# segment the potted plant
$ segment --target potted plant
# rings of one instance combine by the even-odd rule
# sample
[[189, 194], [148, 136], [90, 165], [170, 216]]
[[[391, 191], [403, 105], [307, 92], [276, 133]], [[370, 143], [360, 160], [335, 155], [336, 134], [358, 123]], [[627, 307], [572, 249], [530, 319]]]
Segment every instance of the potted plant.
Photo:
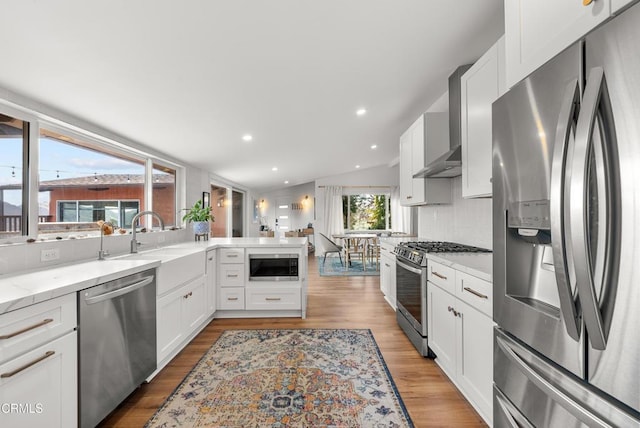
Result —
[[182, 220], [193, 223], [193, 228], [197, 241], [202, 236], [207, 240], [210, 230], [210, 222], [215, 221], [214, 217], [211, 213], [211, 207], [209, 206], [204, 207], [201, 200], [199, 200], [194, 203], [193, 207], [186, 209], [187, 213], [183, 216]]

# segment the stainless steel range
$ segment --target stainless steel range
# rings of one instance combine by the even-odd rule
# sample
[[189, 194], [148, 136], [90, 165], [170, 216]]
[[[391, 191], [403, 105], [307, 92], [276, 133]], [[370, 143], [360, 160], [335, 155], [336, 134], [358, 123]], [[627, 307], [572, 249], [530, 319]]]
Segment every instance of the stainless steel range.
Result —
[[394, 250], [396, 256], [397, 322], [422, 356], [435, 357], [428, 347], [427, 335], [427, 253], [491, 252], [486, 249], [449, 242], [437, 241], [412, 241], [400, 243]]

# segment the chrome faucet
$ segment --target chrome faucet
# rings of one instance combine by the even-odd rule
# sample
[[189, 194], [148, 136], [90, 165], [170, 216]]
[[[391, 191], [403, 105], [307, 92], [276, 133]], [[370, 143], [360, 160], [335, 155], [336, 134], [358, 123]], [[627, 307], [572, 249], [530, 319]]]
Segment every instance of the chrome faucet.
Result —
[[98, 260], [105, 260], [105, 256], [109, 256], [109, 251], [107, 250], [103, 250], [104, 227], [104, 224], [103, 224], [101, 225], [100, 226], [100, 249], [98, 253]]
[[146, 215], [151, 215], [157, 218], [160, 224], [162, 230], [164, 230], [164, 222], [160, 215], [153, 211], [143, 211], [136, 214], [132, 219], [132, 232], [131, 249], [131, 253], [138, 253], [137, 248], [139, 244], [136, 239], [136, 223], [141, 216]]

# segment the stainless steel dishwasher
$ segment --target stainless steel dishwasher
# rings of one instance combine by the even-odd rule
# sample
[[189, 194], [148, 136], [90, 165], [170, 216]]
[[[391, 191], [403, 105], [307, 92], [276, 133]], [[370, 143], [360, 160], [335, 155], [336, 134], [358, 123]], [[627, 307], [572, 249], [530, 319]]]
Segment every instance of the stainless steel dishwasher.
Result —
[[155, 270], [150, 270], [92, 287], [78, 292], [78, 309], [79, 325], [78, 329], [79, 375], [79, 417], [80, 427], [94, 427], [146, 379], [156, 368], [156, 291]]

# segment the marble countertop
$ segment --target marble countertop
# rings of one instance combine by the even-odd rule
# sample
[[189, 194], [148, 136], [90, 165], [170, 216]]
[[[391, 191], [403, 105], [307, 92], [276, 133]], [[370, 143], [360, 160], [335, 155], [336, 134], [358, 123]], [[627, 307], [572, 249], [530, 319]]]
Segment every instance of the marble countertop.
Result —
[[220, 247], [303, 247], [307, 242], [307, 237], [289, 237], [285, 238], [265, 237], [240, 237], [236, 238], [211, 238], [207, 241], [187, 242], [172, 245], [171, 247], [178, 248], [186, 248], [195, 247], [208, 249], [212, 249]]
[[21, 272], [0, 276], [0, 314], [25, 307], [36, 303], [71, 293], [122, 277], [160, 266], [162, 261], [180, 256], [170, 251], [177, 248], [186, 250], [183, 254], [223, 247], [278, 247], [282, 248], [303, 247], [307, 244], [307, 238], [292, 237], [283, 239], [277, 238], [213, 238], [207, 241], [191, 242], [186, 242], [148, 251], [143, 251], [135, 255], [125, 254], [108, 258], [102, 261], [82, 261], [34, 271]]
[[457, 270], [490, 282], [492, 282], [493, 253], [428, 253], [427, 258], [434, 261], [453, 268]]
[[4, 276], [0, 278], [0, 314], [28, 306], [43, 301], [71, 293], [119, 278], [149, 269], [155, 268], [160, 265], [160, 260], [135, 260], [114, 258], [102, 261], [87, 261], [35, 271]]
[[[492, 253], [427, 253], [427, 258], [479, 278], [487, 281], [492, 282], [493, 257]], [[381, 243], [389, 244], [394, 246], [402, 242], [413, 241], [438, 241], [438, 239], [433, 239], [426, 237], [417, 237], [380, 237]]]

